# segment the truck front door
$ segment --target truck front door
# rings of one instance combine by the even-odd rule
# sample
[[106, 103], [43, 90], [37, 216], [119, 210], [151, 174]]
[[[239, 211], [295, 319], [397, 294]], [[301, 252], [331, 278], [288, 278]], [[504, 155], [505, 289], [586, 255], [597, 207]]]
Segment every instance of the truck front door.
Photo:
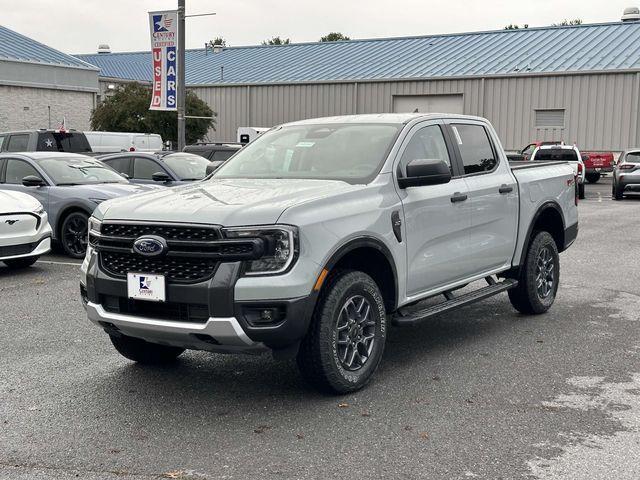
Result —
[[463, 178], [458, 175], [458, 167], [452, 160], [451, 145], [446, 142], [441, 122], [432, 121], [415, 125], [401, 146], [400, 160], [395, 173], [401, 177], [406, 175], [406, 165], [413, 159], [440, 159], [449, 164], [453, 177], [449, 183], [399, 189], [399, 193], [403, 206], [406, 237], [407, 261], [407, 297], [417, 296], [433, 289], [447, 285], [463, 278], [468, 257], [468, 234], [471, 222], [470, 214], [465, 197], [467, 193], [467, 186]]

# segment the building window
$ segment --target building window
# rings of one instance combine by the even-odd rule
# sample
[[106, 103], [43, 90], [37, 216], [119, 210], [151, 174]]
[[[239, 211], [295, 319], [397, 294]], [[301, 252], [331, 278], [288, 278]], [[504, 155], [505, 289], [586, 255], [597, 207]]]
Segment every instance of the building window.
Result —
[[539, 109], [535, 111], [535, 126], [538, 128], [564, 128], [565, 109]]

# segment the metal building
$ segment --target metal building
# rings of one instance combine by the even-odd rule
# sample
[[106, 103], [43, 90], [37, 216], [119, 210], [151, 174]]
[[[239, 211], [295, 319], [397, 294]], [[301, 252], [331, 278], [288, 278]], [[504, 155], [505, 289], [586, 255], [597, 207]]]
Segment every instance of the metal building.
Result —
[[10, 130], [32, 128], [56, 128], [64, 118], [68, 128], [88, 130], [91, 112], [95, 106], [95, 99], [98, 88], [98, 68], [88, 64], [81, 60], [42, 44], [0, 25], [0, 132]]
[[[493, 122], [506, 148], [515, 149], [535, 140], [564, 140], [590, 150], [621, 150], [640, 143], [639, 103], [640, 99], [640, 21], [560, 27], [551, 27], [415, 37], [269, 46], [233, 47], [214, 53], [202, 49], [187, 51], [186, 84], [218, 113], [217, 130], [209, 135], [212, 140], [233, 140], [239, 126], [269, 126], [298, 119], [343, 114], [418, 111], [450, 112], [484, 116]], [[150, 81], [151, 61], [149, 52], [82, 55], [78, 57], [100, 68], [100, 76], [107, 81]]]

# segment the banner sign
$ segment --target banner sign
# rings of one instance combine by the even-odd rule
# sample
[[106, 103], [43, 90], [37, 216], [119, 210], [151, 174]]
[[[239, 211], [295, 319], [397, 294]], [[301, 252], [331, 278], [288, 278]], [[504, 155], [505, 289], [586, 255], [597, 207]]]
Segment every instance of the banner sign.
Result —
[[150, 110], [177, 110], [177, 30], [178, 24], [177, 11], [164, 11], [162, 12], [149, 12], [153, 71], [153, 84]]

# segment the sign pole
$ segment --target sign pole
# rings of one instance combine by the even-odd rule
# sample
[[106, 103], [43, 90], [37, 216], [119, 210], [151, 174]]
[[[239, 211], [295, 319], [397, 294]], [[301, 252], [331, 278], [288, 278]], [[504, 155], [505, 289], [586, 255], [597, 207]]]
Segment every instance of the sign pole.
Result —
[[186, 109], [185, 66], [185, 0], [178, 0], [178, 30], [177, 53], [178, 61], [177, 68], [178, 72], [177, 87], [177, 111], [178, 141], [178, 151], [182, 151], [186, 144], [186, 117], [185, 119]]

